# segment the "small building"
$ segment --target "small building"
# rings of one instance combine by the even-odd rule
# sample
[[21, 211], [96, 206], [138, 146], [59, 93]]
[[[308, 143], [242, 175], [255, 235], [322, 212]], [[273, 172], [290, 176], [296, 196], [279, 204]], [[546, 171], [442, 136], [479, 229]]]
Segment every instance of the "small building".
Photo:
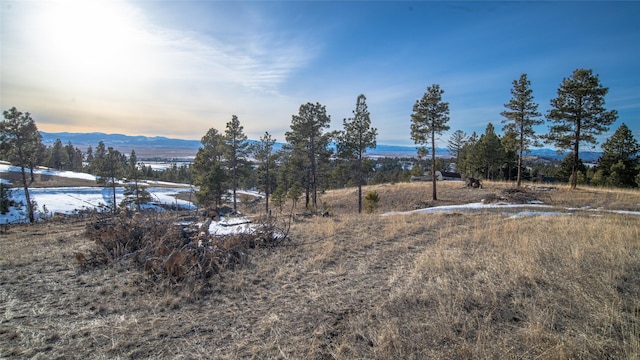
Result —
[[442, 180], [449, 180], [458, 181], [462, 181], [462, 179], [461, 174], [460, 174], [456, 172], [441, 172], [442, 178]]
[[[461, 175], [459, 173], [451, 172], [440, 171], [436, 171], [436, 180], [440, 181], [451, 180], [455, 180], [462, 181]], [[428, 169], [422, 176], [413, 176], [409, 179], [412, 181], [432, 181], [431, 173]]]

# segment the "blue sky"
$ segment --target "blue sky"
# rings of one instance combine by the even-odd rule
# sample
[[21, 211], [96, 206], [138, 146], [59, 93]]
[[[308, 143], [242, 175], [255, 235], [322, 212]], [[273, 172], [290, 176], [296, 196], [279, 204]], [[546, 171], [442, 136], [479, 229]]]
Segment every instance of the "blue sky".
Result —
[[[13, 106], [32, 113], [41, 131], [100, 132], [198, 139], [211, 127], [222, 130], [235, 113], [250, 138], [256, 139], [267, 130], [281, 141], [300, 105], [309, 101], [324, 104], [332, 118], [332, 129], [341, 129], [343, 118], [352, 116], [358, 94], [366, 95], [373, 126], [378, 128], [378, 144], [410, 145], [410, 116], [414, 102], [434, 83], [445, 89], [443, 100], [450, 103], [450, 131], [441, 137], [437, 146], [444, 147], [449, 134], [456, 130], [483, 133], [488, 122], [502, 130], [500, 113], [511, 97], [512, 82], [527, 72], [540, 111], [545, 114], [562, 80], [578, 68], [593, 69], [609, 92], [605, 99], [607, 108], [619, 111], [619, 119], [601, 142], [625, 122], [640, 139], [640, 2], [514, 2], [252, 1], [137, 1], [115, 0], [1, 1], [1, 106], [4, 111]], [[537, 131], [547, 132], [547, 124]]]

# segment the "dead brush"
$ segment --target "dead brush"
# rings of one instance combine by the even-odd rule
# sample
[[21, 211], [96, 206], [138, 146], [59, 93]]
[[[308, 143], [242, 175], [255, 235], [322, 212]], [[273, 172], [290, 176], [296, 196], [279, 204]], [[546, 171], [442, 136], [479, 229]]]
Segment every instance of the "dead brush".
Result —
[[[103, 259], [103, 263], [110, 263], [122, 259], [127, 259], [153, 247], [161, 251], [169, 245], [174, 238], [180, 238], [177, 228], [170, 226], [171, 222], [157, 215], [144, 217], [133, 217], [121, 216], [117, 217], [103, 216], [92, 222], [86, 224], [85, 234], [88, 239], [94, 241], [98, 248], [96, 256]], [[182, 238], [182, 243], [186, 239]]]
[[87, 254], [76, 252], [75, 257], [81, 269], [104, 265], [119, 264], [133, 267], [142, 271], [153, 281], [167, 279], [174, 283], [195, 281], [208, 279], [226, 270], [231, 270], [248, 263], [248, 250], [257, 247], [278, 246], [287, 236], [279, 230], [274, 221], [270, 222], [265, 221], [251, 233], [237, 234], [222, 236], [213, 236], [174, 224], [174, 219], [155, 213], [147, 216], [135, 216], [105, 217], [86, 225], [85, 234], [88, 239], [93, 241], [97, 246]]

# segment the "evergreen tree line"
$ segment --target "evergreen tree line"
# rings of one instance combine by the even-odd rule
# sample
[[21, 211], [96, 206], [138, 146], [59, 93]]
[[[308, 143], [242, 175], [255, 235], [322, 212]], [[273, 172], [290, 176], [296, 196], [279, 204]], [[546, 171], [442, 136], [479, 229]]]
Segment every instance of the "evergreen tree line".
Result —
[[469, 136], [462, 130], [458, 130], [451, 135], [447, 148], [455, 155], [458, 169], [466, 175], [495, 180], [516, 180], [519, 187], [522, 179], [530, 180], [538, 175], [540, 168], [530, 172], [524, 166], [524, 155], [534, 146], [542, 146], [542, 142], [555, 145], [559, 150], [569, 150], [568, 154], [556, 169], [543, 169], [542, 174], [553, 176], [560, 182], [569, 182], [574, 189], [578, 183], [600, 186], [633, 187], [640, 187], [640, 145], [624, 122], [602, 146], [603, 153], [595, 167], [587, 168], [579, 156], [580, 145], [596, 146], [597, 142], [595, 137], [608, 130], [610, 125], [618, 118], [615, 110], [607, 111], [604, 107], [604, 97], [609, 90], [600, 84], [598, 76], [593, 74], [591, 70], [578, 69], [568, 78], [564, 79], [558, 90], [558, 97], [551, 100], [552, 107], [545, 119], [550, 123], [548, 134], [535, 134], [534, 126], [545, 124], [538, 110], [538, 104], [533, 101], [532, 91], [526, 73], [513, 82], [512, 98], [505, 106], [506, 110], [500, 114], [504, 117], [503, 136], [498, 136], [492, 123], [488, 124], [484, 134], [478, 136], [475, 132]]
[[[479, 136], [475, 133], [468, 137], [462, 130], [455, 131], [450, 138], [448, 146], [455, 156], [457, 169], [467, 176], [476, 176], [488, 179], [515, 179], [520, 188], [523, 177], [527, 176], [523, 163], [524, 157], [531, 147], [542, 146], [542, 142], [554, 145], [557, 149], [570, 151], [571, 155], [567, 160], [571, 169], [569, 179], [572, 188], [576, 187], [580, 176], [584, 177], [579, 152], [582, 145], [593, 146], [597, 144], [596, 137], [609, 129], [618, 116], [616, 110], [606, 110], [604, 98], [608, 91], [590, 69], [578, 69], [560, 83], [556, 97], [550, 100], [551, 108], [543, 119], [534, 100], [531, 84], [525, 73], [513, 82], [512, 97], [500, 114], [503, 118], [503, 136], [498, 136], [492, 123], [488, 124], [484, 134]], [[436, 185], [435, 139], [449, 129], [449, 103], [443, 100], [444, 90], [437, 84], [429, 86], [423, 97], [415, 102], [411, 119], [411, 137], [418, 146], [418, 157], [426, 155], [430, 144], [432, 159], [433, 200], [437, 200]], [[639, 163], [637, 142], [624, 124], [603, 146], [604, 154], [595, 176], [597, 183], [621, 186], [638, 186]], [[536, 134], [535, 127], [544, 124], [546, 119], [550, 131], [545, 134]]]
[[[362, 210], [362, 184], [407, 180], [411, 172], [397, 160], [365, 158], [366, 150], [376, 146], [377, 130], [372, 127], [365, 96], [359, 95], [352, 117], [343, 119], [343, 131], [329, 131], [331, 119], [324, 105], [309, 102], [300, 106], [297, 114], [292, 115], [290, 129], [285, 134], [285, 144], [280, 151], [274, 151], [275, 139], [267, 132], [255, 143], [250, 145], [238, 117], [234, 115], [222, 131], [211, 127], [202, 138], [201, 145], [191, 166], [175, 167], [159, 172], [138, 163], [134, 152], [128, 157], [100, 142], [95, 150], [89, 148], [85, 156], [70, 143], [65, 146], [59, 141], [49, 148], [43, 147], [35, 124], [28, 113], [23, 114], [14, 108], [4, 112], [5, 120], [1, 123], [2, 157], [27, 170], [43, 162], [54, 168], [76, 170], [84, 164], [85, 171], [98, 175], [101, 183], [113, 187], [114, 203], [117, 180], [126, 177], [135, 190], [129, 200], [139, 206], [141, 199], [138, 180], [146, 178], [192, 183], [198, 187], [197, 199], [201, 206], [216, 207], [229, 200], [237, 208], [238, 188], [255, 187], [266, 193], [265, 211], [269, 212], [269, 200], [276, 206], [281, 206], [289, 198], [296, 204], [304, 198], [304, 206], [311, 211], [319, 211], [319, 195], [326, 189], [353, 186], [358, 188], [358, 210]], [[639, 145], [624, 123], [603, 146], [603, 154], [597, 167], [589, 172], [579, 158], [580, 145], [596, 145], [596, 137], [606, 131], [617, 118], [617, 111], [604, 108], [604, 97], [608, 91], [591, 70], [577, 69], [560, 84], [557, 97], [551, 100], [551, 109], [543, 119], [533, 98], [531, 86], [526, 74], [513, 81], [512, 96], [502, 113], [503, 135], [498, 135], [493, 124], [489, 122], [484, 133], [467, 135], [462, 129], [453, 132], [448, 143], [456, 168], [462, 175], [497, 180], [516, 180], [519, 187], [522, 181], [538, 174], [528, 172], [523, 158], [531, 148], [546, 143], [571, 152], [556, 172], [559, 180], [570, 182], [573, 188], [579, 183], [637, 187], [640, 182]], [[446, 170], [445, 162], [435, 157], [436, 139], [449, 129], [449, 104], [443, 100], [444, 90], [434, 83], [415, 104], [411, 116], [411, 137], [418, 146], [418, 157], [413, 172], [428, 168], [433, 176], [436, 170]], [[549, 133], [536, 135], [535, 127], [543, 124], [549, 122]], [[433, 177], [433, 200], [437, 197], [435, 176]], [[25, 191], [29, 184], [23, 174]]]
[[[464, 142], [456, 142], [452, 137], [448, 144], [449, 150], [457, 156], [457, 167], [460, 172], [469, 176], [483, 179], [513, 181], [517, 180], [518, 162], [518, 155], [510, 146], [510, 142], [514, 141], [508, 132], [502, 136], [496, 135], [494, 126], [489, 122], [484, 134], [479, 137], [475, 132], [470, 137], [463, 133]], [[577, 184], [618, 187], [640, 187], [640, 145], [624, 122], [608, 140], [602, 145], [603, 153], [594, 166], [588, 167], [581, 158], [577, 162], [576, 180]], [[523, 163], [521, 179], [532, 181], [554, 181], [560, 183], [572, 183], [573, 177], [573, 164], [575, 156], [573, 152], [569, 152], [561, 161], [539, 161], [535, 159]]]
[[42, 166], [45, 166], [53, 169], [80, 172], [84, 172], [84, 153], [70, 142], [63, 146], [61, 139], [57, 139], [51, 146], [45, 146], [40, 143], [38, 156], [41, 160], [37, 162]]

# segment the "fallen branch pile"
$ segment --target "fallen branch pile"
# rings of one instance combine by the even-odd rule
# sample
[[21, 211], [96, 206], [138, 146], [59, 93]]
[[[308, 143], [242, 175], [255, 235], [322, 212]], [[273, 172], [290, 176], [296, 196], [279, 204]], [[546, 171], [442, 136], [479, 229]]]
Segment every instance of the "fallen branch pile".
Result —
[[145, 217], [138, 214], [132, 217], [127, 216], [102, 218], [87, 224], [85, 231], [87, 238], [95, 242], [97, 247], [88, 254], [76, 253], [76, 258], [81, 268], [117, 263], [125, 263], [144, 271], [149, 276], [155, 278], [167, 278], [176, 282], [190, 281], [209, 278], [226, 270], [241, 266], [248, 261], [247, 251], [252, 248], [278, 245], [287, 238], [276, 227], [274, 222], [258, 224], [251, 233], [244, 233], [222, 236], [211, 236], [205, 227], [200, 228], [197, 224], [183, 224], [162, 215], [154, 214]]

